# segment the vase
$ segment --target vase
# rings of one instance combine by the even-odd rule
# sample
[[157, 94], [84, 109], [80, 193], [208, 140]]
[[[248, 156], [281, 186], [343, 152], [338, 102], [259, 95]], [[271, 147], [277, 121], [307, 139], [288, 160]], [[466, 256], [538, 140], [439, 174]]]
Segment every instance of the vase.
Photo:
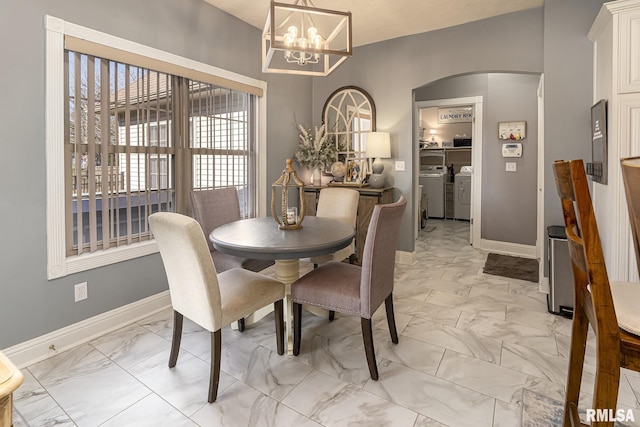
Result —
[[317, 167], [313, 169], [312, 176], [312, 184], [315, 186], [320, 186], [321, 184], [321, 169]]

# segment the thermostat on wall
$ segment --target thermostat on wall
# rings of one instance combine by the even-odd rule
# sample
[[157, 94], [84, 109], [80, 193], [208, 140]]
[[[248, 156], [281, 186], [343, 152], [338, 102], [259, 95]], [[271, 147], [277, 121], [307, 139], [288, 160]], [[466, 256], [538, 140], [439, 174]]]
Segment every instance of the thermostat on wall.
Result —
[[502, 156], [505, 157], [521, 157], [522, 155], [522, 144], [520, 143], [504, 143], [502, 146]]

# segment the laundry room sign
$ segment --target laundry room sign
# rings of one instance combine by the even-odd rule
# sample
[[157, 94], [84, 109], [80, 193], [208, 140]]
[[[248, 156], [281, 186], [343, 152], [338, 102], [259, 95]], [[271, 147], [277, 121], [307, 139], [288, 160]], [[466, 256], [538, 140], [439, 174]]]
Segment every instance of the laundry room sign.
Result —
[[438, 108], [438, 124], [451, 123], [461, 123], [472, 122], [473, 116], [473, 108], [470, 106], [466, 107], [458, 107]]

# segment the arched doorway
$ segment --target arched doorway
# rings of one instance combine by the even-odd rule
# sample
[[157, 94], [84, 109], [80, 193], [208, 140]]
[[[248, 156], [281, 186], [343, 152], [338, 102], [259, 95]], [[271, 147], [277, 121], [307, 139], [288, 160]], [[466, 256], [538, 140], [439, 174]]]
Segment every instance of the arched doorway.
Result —
[[[413, 90], [414, 115], [414, 147], [413, 151], [415, 175], [414, 182], [418, 183], [420, 146], [418, 108], [425, 106], [458, 105], [466, 103], [475, 105], [474, 117], [475, 121], [472, 147], [473, 181], [473, 222], [470, 239], [474, 247], [485, 250], [540, 259], [544, 242], [540, 215], [541, 169], [543, 158], [541, 151], [543, 133], [541, 129], [543, 115], [540, 85], [541, 73], [476, 73], [452, 76], [424, 85]], [[498, 133], [499, 123], [525, 120], [527, 127], [526, 138], [521, 141], [523, 149], [522, 157], [515, 159], [502, 157], [503, 142]]]

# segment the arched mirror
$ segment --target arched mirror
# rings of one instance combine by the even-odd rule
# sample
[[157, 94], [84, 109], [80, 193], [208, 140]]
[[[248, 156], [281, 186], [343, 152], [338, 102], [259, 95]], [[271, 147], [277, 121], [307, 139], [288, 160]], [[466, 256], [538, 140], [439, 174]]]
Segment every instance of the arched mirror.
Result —
[[376, 116], [374, 103], [370, 95], [361, 88], [354, 86], [346, 86], [338, 89], [329, 96], [324, 105], [322, 115], [323, 121], [326, 125], [328, 137], [335, 142], [338, 153], [338, 160], [345, 163], [352, 160], [365, 160], [366, 134], [376, 130]]

